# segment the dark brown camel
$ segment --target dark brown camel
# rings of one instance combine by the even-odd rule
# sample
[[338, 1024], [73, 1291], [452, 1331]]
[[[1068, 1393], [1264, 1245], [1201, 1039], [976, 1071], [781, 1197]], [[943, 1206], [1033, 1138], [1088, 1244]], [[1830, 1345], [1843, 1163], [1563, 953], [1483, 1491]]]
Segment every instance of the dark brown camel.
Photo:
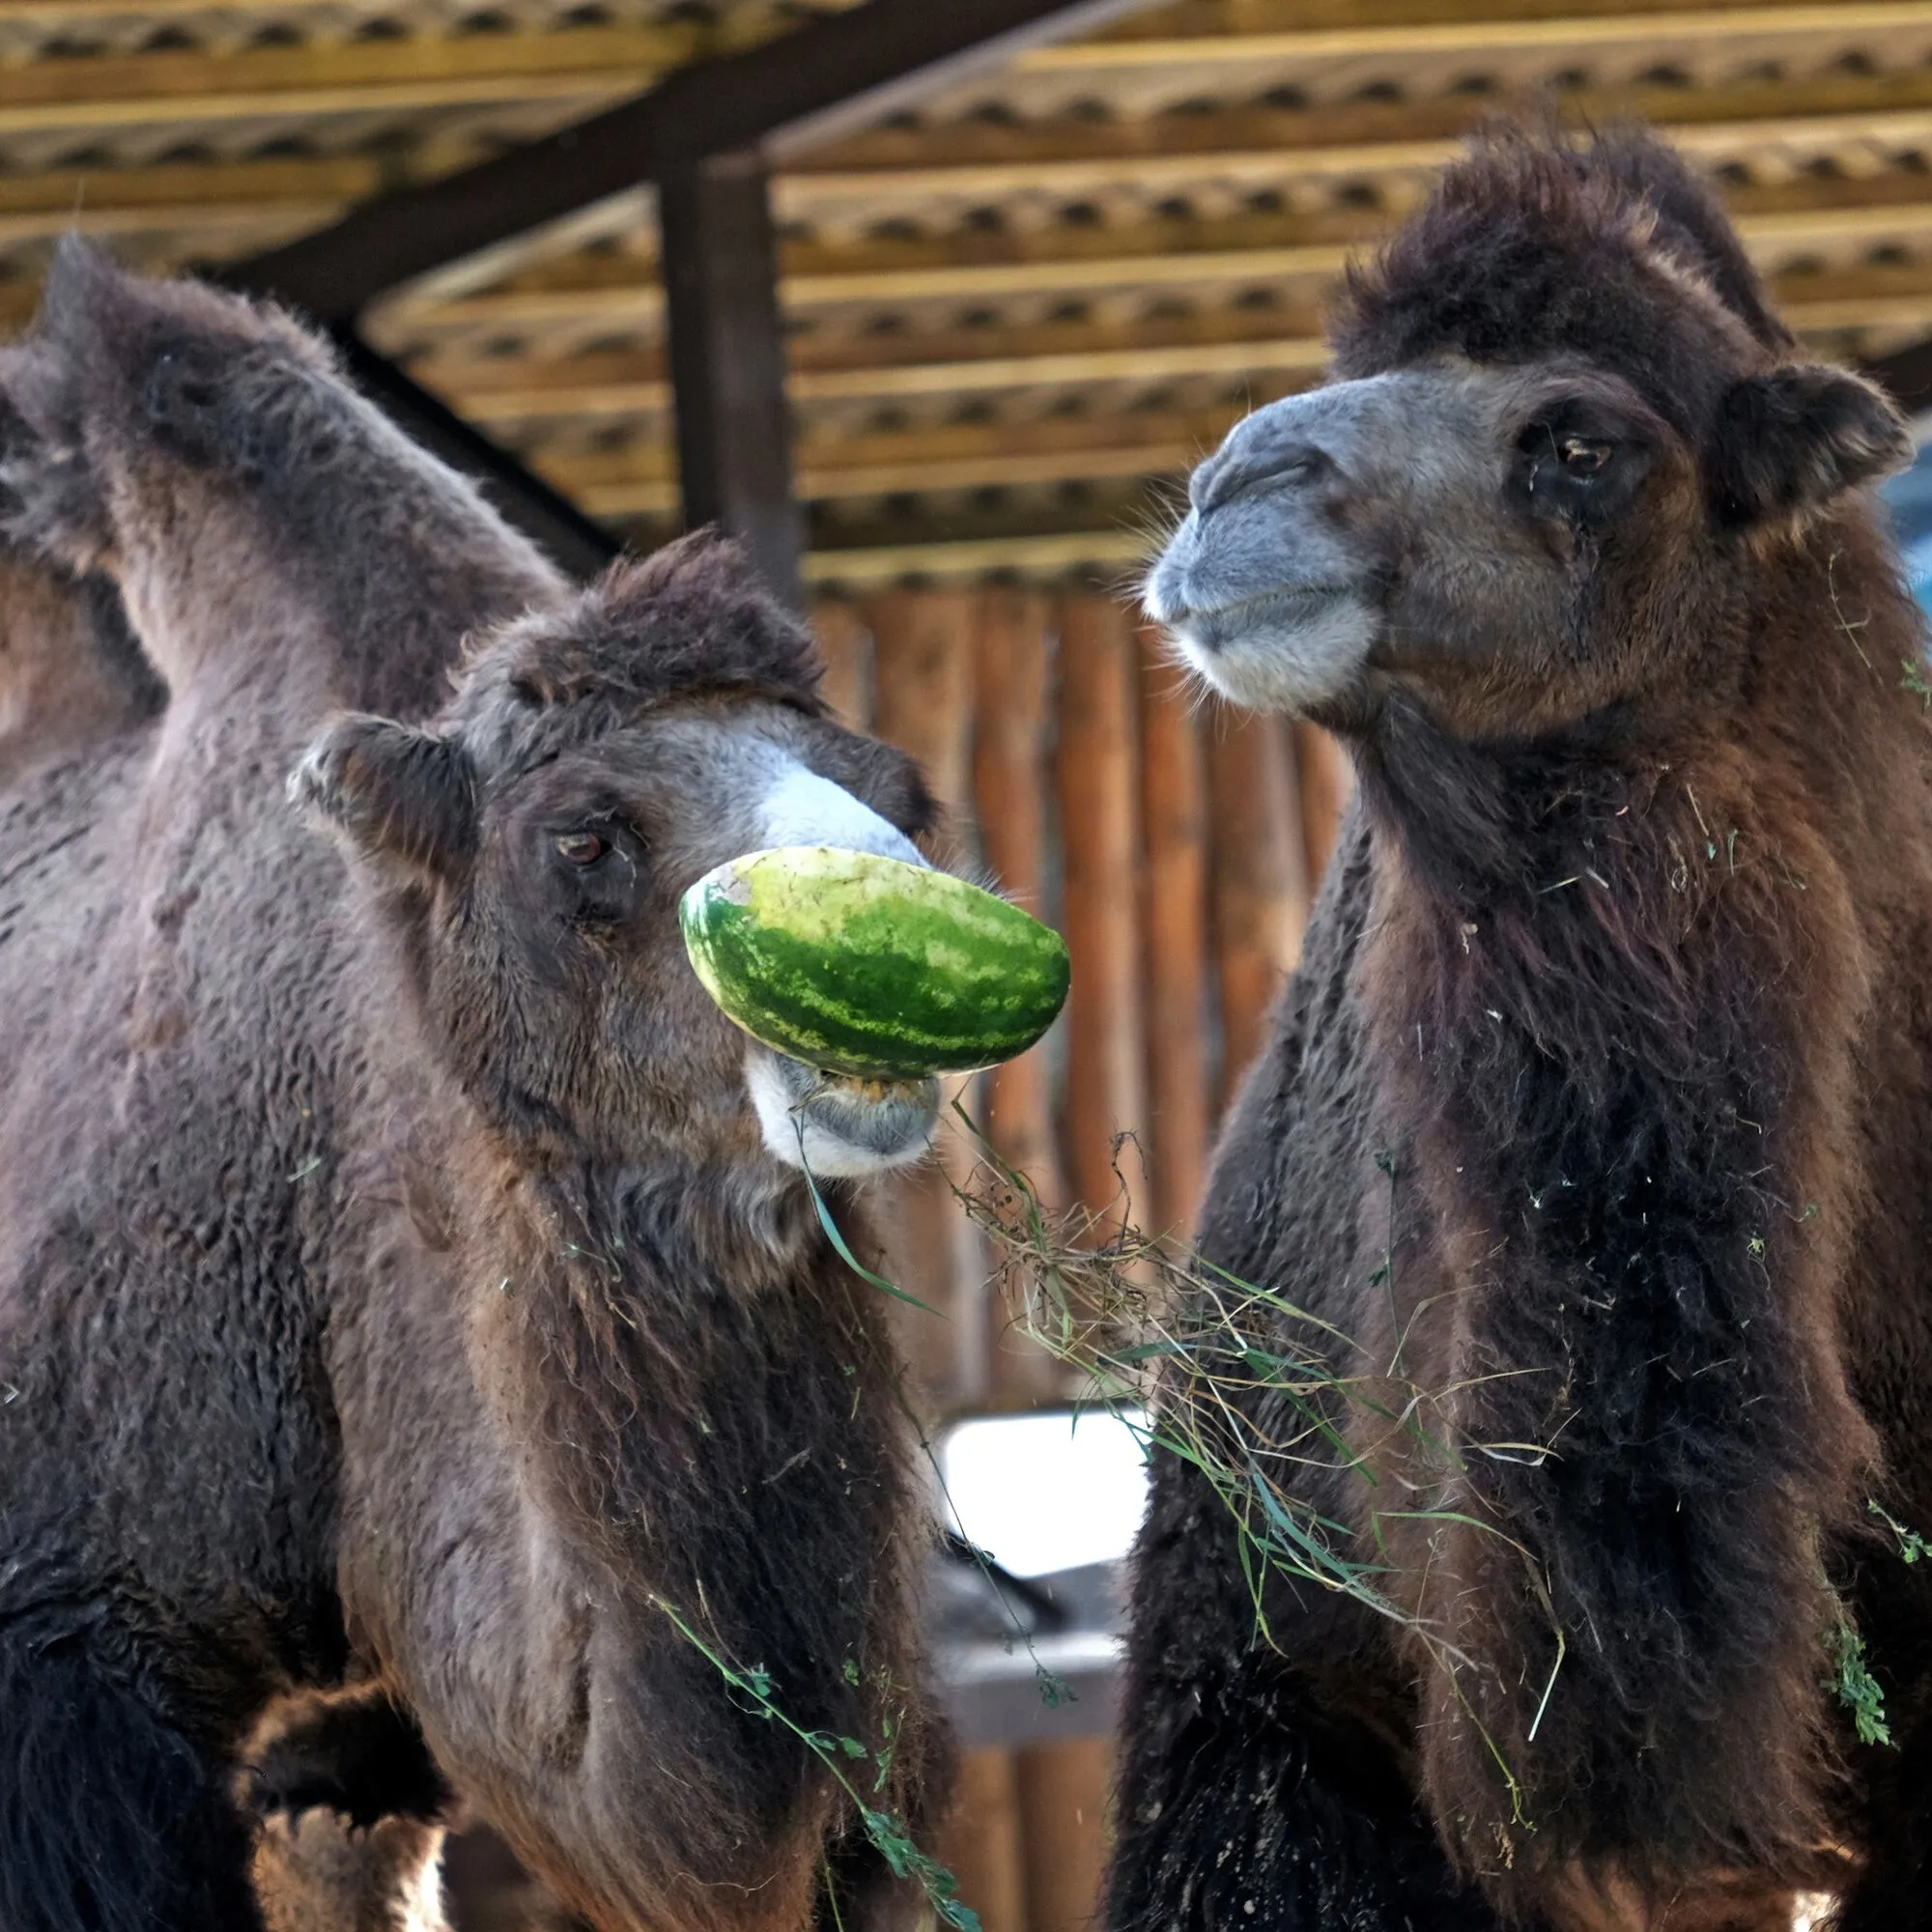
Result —
[[[1908, 453], [1893, 410], [1859, 378], [1803, 361], [1714, 201], [1662, 144], [1627, 131], [1580, 146], [1501, 130], [1459, 161], [1340, 305], [1334, 384], [1254, 413], [1193, 476], [1188, 516], [1151, 576], [1147, 601], [1205, 680], [1236, 701], [1313, 717], [1347, 740], [1360, 787], [1295, 975], [1219, 1148], [1202, 1230], [1208, 1255], [1354, 1338], [1348, 1350], [1286, 1318], [1266, 1337], [1321, 1353], [1354, 1385], [1329, 1411], [1351, 1455], [1274, 1471], [1392, 1601], [1403, 1622], [1274, 1568], [1256, 1612], [1234, 1518], [1199, 1473], [1163, 1455], [1138, 1560], [1126, 1755], [1108, 1922], [1119, 1932], [1789, 1926], [1795, 1892], [1840, 1890], [1843, 1932], [1932, 1925], [1932, 1593], [1865, 1505], [1932, 1529], [1932, 763], [1918, 624], [1864, 486]], [[1861, 1744], [1833, 1688], [1848, 1622], [1865, 1642], [1893, 1742]], [[1246, 1412], [1271, 1440], [1291, 1435], [1284, 1399], [1258, 1395]]]
[[760, 1680], [794, 1723], [868, 1750], [854, 1776], [877, 1809], [923, 1824], [938, 1743], [920, 1683], [907, 1593], [922, 1534], [879, 1315], [819, 1233], [800, 1165], [801, 1140], [827, 1175], [876, 1172], [924, 1146], [935, 1101], [919, 1089], [869, 1099], [752, 1047], [711, 1008], [681, 956], [673, 907], [692, 877], [751, 845], [819, 838], [904, 852], [931, 808], [908, 763], [828, 722], [810, 642], [713, 543], [689, 541], [577, 598], [475, 497], [346, 390], [314, 342], [282, 319], [188, 286], [138, 284], [73, 248], [61, 257], [35, 337], [0, 356], [9, 538], [116, 582], [168, 704], [93, 750], [87, 788], [24, 779], [9, 800], [0, 868], [32, 888], [0, 951], [7, 1078], [0, 1094], [0, 1923], [10, 1932], [253, 1932], [248, 1827], [228, 1787], [257, 1717], [300, 1690], [348, 1686], [394, 1743], [374, 1782], [327, 1795], [347, 1811], [434, 1804], [441, 1775], [598, 1928], [801, 1928], [835, 1909], [847, 1926], [898, 1924], [916, 1908], [818, 1757], [726, 1685], [697, 1645]]

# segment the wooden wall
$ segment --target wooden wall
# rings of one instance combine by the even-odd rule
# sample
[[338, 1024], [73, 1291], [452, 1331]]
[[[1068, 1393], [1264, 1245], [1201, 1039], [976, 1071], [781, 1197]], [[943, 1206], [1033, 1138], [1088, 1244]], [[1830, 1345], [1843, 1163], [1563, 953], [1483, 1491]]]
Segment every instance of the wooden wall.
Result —
[[[1111, 599], [1000, 589], [893, 591], [862, 604], [822, 604], [815, 613], [833, 700], [844, 718], [915, 753], [949, 810], [940, 850], [970, 865], [1069, 939], [1074, 991], [1055, 1032], [1028, 1056], [972, 1083], [967, 1099], [1004, 1152], [1051, 1201], [1104, 1206], [1117, 1196], [1115, 1137], [1135, 1136], [1120, 1157], [1142, 1227], [1186, 1229], [1195, 1208], [1218, 1114], [1261, 1039], [1266, 1007], [1298, 951], [1313, 883], [1326, 858], [1347, 789], [1346, 760], [1319, 732], [1202, 703], [1152, 636]], [[1072, 1932], [1090, 1922], [1102, 1860], [1111, 1756], [1104, 1739], [966, 1754], [958, 1812], [941, 1851], [989, 1932]], [[1028, 1406], [1072, 1393], [1061, 1369], [1015, 1338], [986, 1288], [987, 1261], [938, 1172], [899, 1182], [884, 1229], [892, 1277], [947, 1319], [897, 1309], [901, 1342], [932, 1415]]]

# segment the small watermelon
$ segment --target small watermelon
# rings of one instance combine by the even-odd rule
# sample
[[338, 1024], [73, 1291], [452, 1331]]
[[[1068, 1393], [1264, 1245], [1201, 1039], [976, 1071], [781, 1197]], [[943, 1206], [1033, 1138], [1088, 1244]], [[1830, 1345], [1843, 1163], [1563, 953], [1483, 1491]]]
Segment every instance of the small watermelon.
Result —
[[706, 874], [684, 895], [679, 911], [686, 947], [699, 979], [724, 1012], [753, 1037], [808, 1065], [863, 1079], [908, 1079], [990, 1065], [1014, 1057], [1039, 1038], [1064, 1005], [1069, 982], [1069, 958], [1061, 937], [1008, 902], [951, 874], [895, 859], [826, 846], [770, 848], [735, 859]]

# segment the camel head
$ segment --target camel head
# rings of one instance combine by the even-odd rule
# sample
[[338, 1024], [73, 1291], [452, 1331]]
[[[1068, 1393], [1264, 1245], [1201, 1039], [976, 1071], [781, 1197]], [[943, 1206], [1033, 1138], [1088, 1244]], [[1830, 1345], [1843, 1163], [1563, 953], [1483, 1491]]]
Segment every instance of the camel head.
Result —
[[1507, 129], [1480, 138], [1375, 263], [1350, 276], [1335, 325], [1336, 382], [1255, 411], [1192, 475], [1186, 515], [1146, 582], [1146, 604], [1193, 670], [1230, 699], [1367, 732], [1398, 694], [1423, 706], [1448, 730], [1473, 738], [1536, 733], [1695, 678], [1707, 689], [1750, 648], [1749, 610], [1798, 558], [1826, 559], [1836, 527], [1868, 519], [1859, 488], [1906, 460], [1910, 442], [1890, 403], [1854, 374], [1801, 360], [1722, 213], [1674, 155], [1646, 134], [1619, 130], [1581, 148]]
[[753, 586], [731, 546], [701, 535], [614, 571], [562, 611], [522, 617], [472, 649], [451, 703], [424, 729], [360, 714], [337, 720], [311, 748], [291, 782], [292, 795], [342, 836], [400, 938], [428, 1031], [449, 1067], [498, 1128], [623, 1165], [659, 1151], [703, 1166], [781, 1163], [827, 1177], [862, 1177], [918, 1157], [933, 1132], [938, 1097], [934, 1082], [881, 1086], [827, 1077], [748, 1039], [711, 1005], [683, 952], [676, 908], [685, 889], [715, 866], [754, 848], [824, 843], [919, 861], [911, 837], [930, 825], [934, 809], [913, 763], [897, 752], [834, 724], [817, 696], [817, 661], [809, 634]]

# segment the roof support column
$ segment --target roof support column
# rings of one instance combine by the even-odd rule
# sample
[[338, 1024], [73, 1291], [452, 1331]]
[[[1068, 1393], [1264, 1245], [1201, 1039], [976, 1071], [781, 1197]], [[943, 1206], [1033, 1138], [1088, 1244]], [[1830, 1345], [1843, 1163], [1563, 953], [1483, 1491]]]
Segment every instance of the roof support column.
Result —
[[768, 170], [761, 155], [750, 150], [672, 161], [658, 175], [659, 217], [668, 346], [685, 526], [714, 523], [742, 543], [766, 585], [795, 610], [802, 608], [802, 517], [792, 495], [791, 445]]

